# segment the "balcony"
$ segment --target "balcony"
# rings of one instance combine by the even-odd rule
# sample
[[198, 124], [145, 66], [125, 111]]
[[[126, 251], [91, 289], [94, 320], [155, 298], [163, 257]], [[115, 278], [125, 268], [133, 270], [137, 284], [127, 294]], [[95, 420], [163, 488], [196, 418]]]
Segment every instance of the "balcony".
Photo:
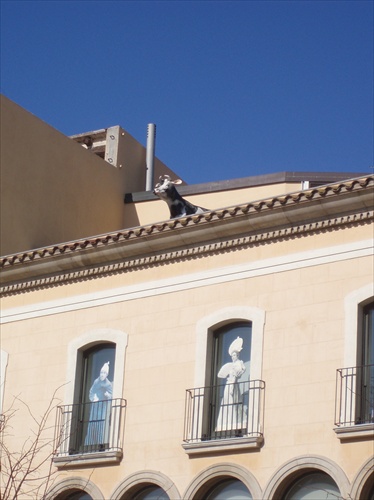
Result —
[[355, 440], [360, 439], [373, 438], [374, 424], [374, 365], [367, 365], [355, 367], [337, 369], [336, 382], [335, 423], [337, 427], [334, 429], [340, 440]]
[[126, 402], [123, 398], [109, 400], [67, 405], [57, 407], [55, 442], [55, 455], [53, 462], [59, 468], [66, 468], [99, 464], [118, 463], [122, 459], [123, 453], [122, 447]]
[[188, 455], [215, 453], [232, 449], [238, 450], [259, 449], [263, 442], [263, 419], [265, 382], [260, 380], [253, 380], [232, 384], [226, 384], [190, 389], [186, 390], [183, 447]]

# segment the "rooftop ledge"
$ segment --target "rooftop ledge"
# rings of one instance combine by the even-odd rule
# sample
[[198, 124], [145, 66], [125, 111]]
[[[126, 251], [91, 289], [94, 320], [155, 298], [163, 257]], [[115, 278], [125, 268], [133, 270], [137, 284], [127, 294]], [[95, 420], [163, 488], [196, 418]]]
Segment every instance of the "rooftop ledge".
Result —
[[[288, 183], [300, 183], [308, 182], [311, 188], [318, 186], [345, 181], [349, 179], [368, 176], [370, 173], [350, 172], [304, 172], [285, 171], [273, 173], [227, 180], [204, 183], [189, 185], [184, 184], [178, 187], [178, 192], [183, 196], [217, 192], [218, 191], [234, 190], [239, 189], [262, 186], [271, 184]], [[126, 193], [124, 200], [125, 204], [139, 202], [143, 202], [153, 200], [159, 198], [150, 191], [141, 191], [143, 192]]]

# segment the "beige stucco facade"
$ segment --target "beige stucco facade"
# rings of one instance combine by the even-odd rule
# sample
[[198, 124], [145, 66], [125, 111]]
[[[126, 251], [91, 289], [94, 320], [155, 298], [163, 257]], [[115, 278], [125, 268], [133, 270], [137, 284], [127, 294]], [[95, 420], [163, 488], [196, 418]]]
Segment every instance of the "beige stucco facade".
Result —
[[[48, 493], [49, 498], [67, 499], [70, 492], [80, 489], [95, 499], [132, 499], [144, 485], [159, 485], [171, 499], [206, 499], [210, 488], [221, 479], [234, 478], [244, 482], [254, 499], [282, 499], [289, 484], [301, 475], [314, 470], [328, 474], [338, 487], [341, 497], [367, 500], [373, 475], [373, 424], [336, 426], [337, 370], [357, 365], [360, 310], [373, 299], [373, 177], [298, 192], [289, 196], [281, 194], [295, 191], [296, 184], [282, 184], [226, 190], [198, 196], [198, 205], [230, 208], [163, 223], [153, 224], [167, 218], [166, 205], [154, 199], [131, 203], [131, 210], [137, 213], [143, 227], [108, 234], [102, 238], [84, 240], [84, 233], [75, 246], [58, 245], [40, 252], [18, 253], [3, 260], [3, 282], [1, 348], [7, 355], [2, 413], [6, 413], [16, 396], [20, 399], [13, 404], [20, 408], [11, 421], [15, 432], [5, 437], [8, 447], [16, 449], [30, 436], [31, 418], [20, 401], [25, 401], [34, 415], [40, 416], [57, 390], [58, 405], [72, 405], [76, 386], [78, 351], [105, 341], [116, 345], [116, 363], [112, 396], [127, 401], [118, 457], [105, 451], [101, 454], [54, 455]], [[265, 382], [258, 435], [217, 441], [189, 443], [186, 434], [186, 389], [206, 386], [209, 337], [216, 327], [238, 319], [252, 322], [251, 378]], [[54, 437], [56, 410], [50, 413], [47, 436]], [[50, 459], [41, 468], [48, 471]]]
[[[146, 149], [126, 131], [119, 127], [116, 152], [116, 164], [111, 164], [100, 157], [94, 154], [2, 95], [0, 99], [1, 109], [1, 179], [0, 190], [1, 210], [0, 214], [1, 220], [0, 229], [1, 255], [9, 254], [89, 236], [127, 227], [132, 224], [126, 218], [124, 207], [124, 195], [128, 192], [145, 190], [146, 166]], [[176, 175], [157, 158], [155, 158], [154, 172], [155, 178], [164, 173]]]

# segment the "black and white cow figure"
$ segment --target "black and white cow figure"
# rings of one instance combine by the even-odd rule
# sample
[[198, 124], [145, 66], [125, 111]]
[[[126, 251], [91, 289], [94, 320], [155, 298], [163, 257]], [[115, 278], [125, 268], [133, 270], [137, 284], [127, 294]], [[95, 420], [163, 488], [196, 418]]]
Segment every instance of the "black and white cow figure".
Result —
[[195, 214], [199, 214], [208, 210], [194, 205], [183, 198], [178, 192], [175, 186], [183, 182], [179, 179], [172, 181], [169, 175], [164, 175], [159, 178], [160, 182], [156, 184], [153, 192], [168, 204], [170, 211], [170, 217], [175, 218]]

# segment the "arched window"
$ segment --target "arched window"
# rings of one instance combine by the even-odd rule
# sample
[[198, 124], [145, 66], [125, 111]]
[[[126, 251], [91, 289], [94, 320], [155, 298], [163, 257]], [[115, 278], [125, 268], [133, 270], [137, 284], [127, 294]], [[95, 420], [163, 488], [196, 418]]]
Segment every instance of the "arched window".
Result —
[[137, 493], [133, 498], [133, 500], [169, 500], [169, 496], [167, 494], [162, 488], [158, 486], [151, 485], [146, 487]]
[[[102, 370], [106, 371], [106, 376], [100, 378], [102, 379], [110, 381], [111, 387], [113, 388], [115, 370], [115, 344], [111, 343], [102, 343], [83, 351], [82, 354], [83, 361], [79, 378], [80, 378], [79, 401], [83, 403], [91, 401], [94, 395], [92, 392], [93, 385], [95, 381], [99, 381]], [[96, 394], [97, 400], [103, 400], [105, 397], [102, 391], [103, 387], [108, 384], [101, 384], [102, 387], [96, 387], [97, 391], [101, 391]]]
[[250, 363], [251, 355], [252, 323], [247, 321], [235, 321], [213, 330], [210, 340], [211, 346], [207, 361], [207, 377], [210, 396], [208, 404], [210, 411], [208, 434], [212, 439], [233, 437], [237, 437], [247, 434], [249, 398]]
[[78, 425], [74, 433], [76, 441], [73, 453], [77, 451], [86, 453], [107, 450], [110, 446], [110, 419], [112, 407], [114, 377], [115, 371], [115, 345], [111, 343], [101, 343], [81, 352], [81, 361], [77, 363], [76, 387], [73, 417], [73, 425]]
[[85, 478], [71, 476], [56, 482], [46, 494], [46, 498], [56, 500], [104, 500], [104, 497], [96, 485], [86, 478]]
[[340, 491], [333, 479], [327, 474], [323, 472], [311, 472], [300, 477], [288, 488], [286, 493], [284, 496], [284, 500], [334, 500], [341, 499]]
[[362, 490], [362, 492], [360, 496], [360, 500], [374, 500], [374, 471], [369, 477], [364, 486]]
[[147, 471], [134, 473], [119, 483], [109, 498], [124, 500], [150, 500], [157, 499], [162, 500], [177, 499], [182, 498], [174, 484], [167, 476], [158, 471], [148, 470]]
[[240, 481], [236, 479], [227, 479], [214, 486], [210, 491], [206, 497], [206, 500], [252, 500], [252, 496], [247, 487]]
[[217, 445], [216, 440], [223, 440], [221, 446], [229, 447], [236, 446], [251, 448], [259, 448], [263, 441], [263, 407], [265, 383], [261, 380], [263, 339], [265, 312], [257, 308], [242, 306], [234, 306], [221, 309], [203, 318], [197, 323], [196, 340], [195, 387], [186, 390], [185, 424], [184, 429], [183, 447], [188, 454], [200, 453]]
[[345, 330], [345, 358], [343, 367], [337, 370], [336, 408], [335, 423], [338, 427], [334, 430], [341, 441], [354, 438], [362, 439], [367, 436], [370, 440], [372, 436], [372, 424], [374, 424], [374, 301], [372, 295], [372, 284], [348, 295], [345, 300], [346, 319]]
[[123, 397], [123, 380], [127, 342], [127, 334], [119, 330], [105, 329], [99, 329], [86, 332], [68, 343], [65, 404], [58, 407], [58, 418], [56, 432], [56, 454], [53, 460], [56, 465], [63, 467], [74, 466], [75, 459], [93, 463], [114, 461], [119, 462], [124, 454], [122, 449], [125, 415], [126, 401]]
[[362, 308], [362, 326], [358, 338], [358, 352], [357, 383], [356, 414], [356, 423], [362, 424], [369, 423], [374, 423], [374, 300]]
[[64, 500], [93, 500], [91, 495], [81, 490], [76, 490], [76, 491], [66, 494], [68, 495], [64, 497]]

